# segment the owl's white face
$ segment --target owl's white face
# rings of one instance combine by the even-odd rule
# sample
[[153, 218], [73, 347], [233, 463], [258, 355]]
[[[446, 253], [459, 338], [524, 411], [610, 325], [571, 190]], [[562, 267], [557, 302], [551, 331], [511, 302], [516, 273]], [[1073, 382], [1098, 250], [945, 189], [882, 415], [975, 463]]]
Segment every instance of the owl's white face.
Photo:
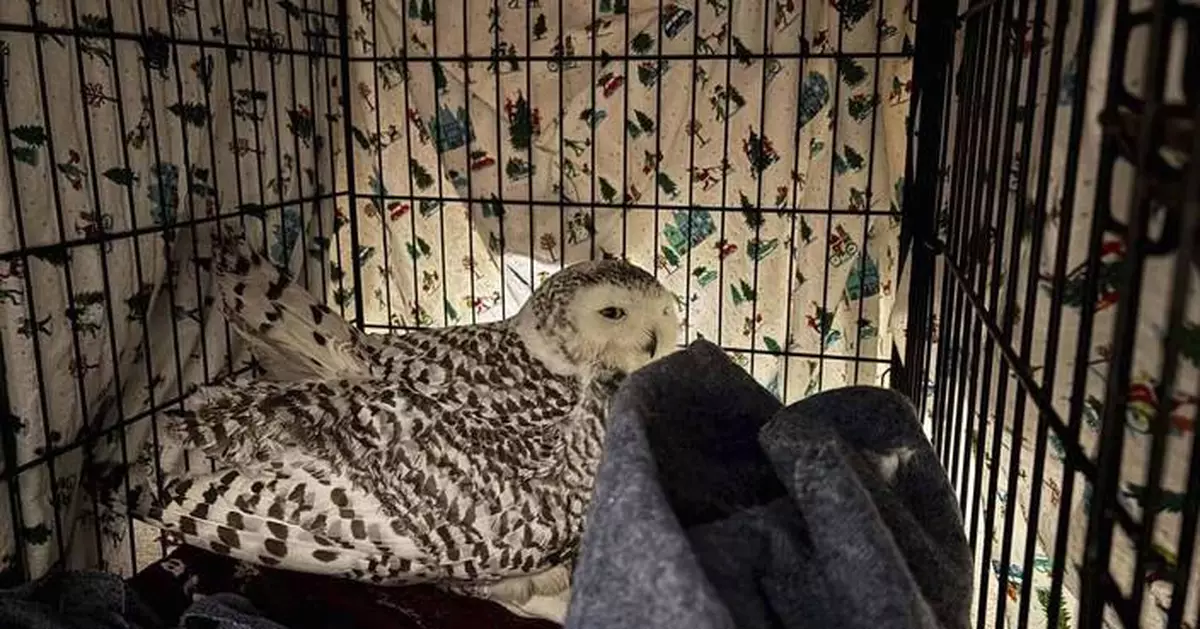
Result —
[[514, 324], [530, 352], [555, 373], [585, 377], [606, 377], [626, 375], [675, 350], [679, 327], [676, 302], [672, 294], [647, 271], [625, 262], [616, 260], [597, 260], [573, 265], [548, 278], [514, 318]]
[[655, 360], [675, 351], [679, 327], [676, 301], [669, 291], [658, 285], [642, 288], [632, 288], [609, 284], [603, 284], [580, 289], [568, 306], [568, 317], [574, 324], [575, 332], [567, 342], [572, 354], [586, 362], [628, 374]]

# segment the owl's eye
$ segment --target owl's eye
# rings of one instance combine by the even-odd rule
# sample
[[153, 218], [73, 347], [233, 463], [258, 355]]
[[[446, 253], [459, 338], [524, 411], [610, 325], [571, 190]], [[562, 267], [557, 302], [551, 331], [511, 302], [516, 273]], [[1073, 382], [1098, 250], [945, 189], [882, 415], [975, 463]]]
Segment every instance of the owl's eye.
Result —
[[616, 321], [625, 318], [626, 313], [623, 309], [616, 307], [606, 307], [598, 312], [605, 318]]

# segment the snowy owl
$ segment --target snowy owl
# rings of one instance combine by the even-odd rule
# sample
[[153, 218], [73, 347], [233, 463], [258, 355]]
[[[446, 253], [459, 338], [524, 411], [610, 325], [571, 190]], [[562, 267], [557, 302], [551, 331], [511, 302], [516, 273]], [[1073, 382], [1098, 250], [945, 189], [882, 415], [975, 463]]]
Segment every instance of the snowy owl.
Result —
[[648, 272], [623, 261], [605, 260], [575, 264], [545, 279], [518, 313], [502, 322], [419, 331], [402, 335], [362, 334], [256, 253], [227, 245], [210, 263], [223, 313], [266, 366], [266, 376], [249, 384], [202, 387], [166, 420], [182, 444], [208, 454], [218, 466], [173, 478], [141, 515], [187, 543], [257, 564], [383, 584], [434, 583], [453, 591], [495, 600], [520, 613], [562, 619], [565, 603], [550, 612], [521, 611], [531, 596], [565, 592], [602, 450], [608, 399], [623, 376], [674, 350], [679, 326], [674, 296]]

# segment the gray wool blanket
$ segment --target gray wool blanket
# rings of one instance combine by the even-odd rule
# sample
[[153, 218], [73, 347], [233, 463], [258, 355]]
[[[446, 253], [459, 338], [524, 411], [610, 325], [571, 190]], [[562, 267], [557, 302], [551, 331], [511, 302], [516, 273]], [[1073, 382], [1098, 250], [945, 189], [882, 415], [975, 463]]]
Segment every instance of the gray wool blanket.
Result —
[[[118, 575], [93, 571], [80, 572], [53, 572], [42, 578], [13, 589], [0, 590], [0, 629], [158, 629], [166, 626]], [[178, 625], [179, 629], [285, 629], [280, 625], [262, 617], [244, 596], [231, 593], [219, 593], [199, 599], [185, 610]]]
[[701, 341], [632, 375], [615, 395], [605, 452], [575, 574], [567, 629], [670, 628], [690, 629], [829, 628], [854, 629], [967, 629], [972, 589], [972, 562], [955, 497], [907, 399], [884, 388], [848, 387], [812, 396], [785, 408], [713, 344]]

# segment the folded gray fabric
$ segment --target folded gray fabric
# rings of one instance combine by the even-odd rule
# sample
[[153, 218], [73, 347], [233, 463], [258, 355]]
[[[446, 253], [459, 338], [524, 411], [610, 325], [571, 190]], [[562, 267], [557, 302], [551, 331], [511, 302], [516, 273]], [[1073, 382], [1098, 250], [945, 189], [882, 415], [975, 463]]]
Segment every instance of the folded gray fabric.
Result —
[[701, 341], [632, 375], [614, 398], [603, 460], [576, 570], [566, 626], [570, 629], [644, 627], [694, 629], [821, 628], [967, 628], [972, 583], [971, 560], [956, 499], [908, 401], [896, 393], [875, 387], [849, 387], [812, 396], [785, 409], [712, 343]]
[[0, 627], [7, 629], [148, 629], [161, 626], [154, 614], [140, 603], [119, 576], [100, 572], [63, 572], [55, 573], [13, 589], [0, 591]]
[[245, 597], [232, 593], [220, 593], [203, 597], [195, 602], [183, 613], [180, 623], [181, 629], [285, 629], [284, 627], [262, 616]]
[[[149, 608], [139, 601], [133, 592], [118, 575], [100, 572], [65, 572], [51, 574], [41, 579], [10, 590], [0, 590], [0, 629], [159, 629], [166, 627]], [[286, 629], [280, 625], [262, 617], [244, 597], [231, 593], [220, 593], [202, 598], [191, 604], [181, 617], [179, 625], [182, 629]]]

